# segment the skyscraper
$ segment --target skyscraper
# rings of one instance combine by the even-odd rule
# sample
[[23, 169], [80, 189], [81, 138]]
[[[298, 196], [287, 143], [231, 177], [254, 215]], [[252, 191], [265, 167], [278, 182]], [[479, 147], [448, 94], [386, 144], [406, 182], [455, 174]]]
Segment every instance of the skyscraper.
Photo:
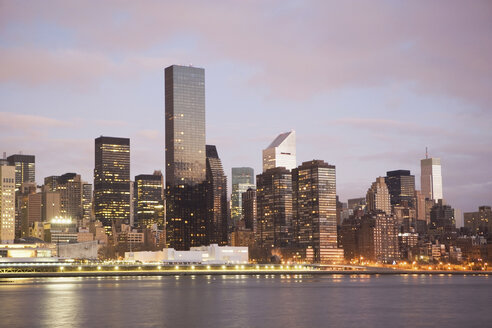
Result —
[[179, 250], [188, 249], [192, 246], [201, 246], [204, 240], [206, 227], [202, 224], [207, 216], [205, 197], [206, 163], [205, 134], [205, 74], [204, 69], [200, 68], [173, 65], [165, 69], [165, 143], [166, 165], [166, 205], [167, 227], [167, 240], [168, 246]]
[[292, 237], [292, 181], [291, 172], [283, 167], [268, 169], [261, 174], [257, 175], [257, 221], [258, 219], [256, 239], [259, 246], [266, 249], [291, 247]]
[[305, 251], [310, 247], [313, 252], [313, 261], [316, 263], [327, 263], [343, 259], [343, 250], [337, 248], [336, 193], [336, 179], [335, 166], [327, 163], [321, 160], [314, 160], [307, 162], [303, 162], [302, 165], [292, 171], [294, 226], [294, 238], [298, 248]]
[[227, 179], [224, 173], [223, 167], [215, 145], [206, 145], [206, 178], [207, 182], [206, 187], [207, 209], [206, 227], [206, 244], [212, 244], [227, 245], [228, 237], [228, 221], [227, 198]]
[[390, 194], [390, 201], [392, 206], [398, 205], [402, 205], [406, 202], [410, 208], [415, 206], [415, 177], [411, 175], [409, 170], [396, 170], [394, 171], [388, 171], [385, 180], [387, 186]]
[[256, 193], [256, 189], [251, 188], [242, 194], [242, 212], [243, 216], [244, 228], [252, 231], [256, 231], [257, 224]]
[[436, 201], [443, 198], [442, 182], [441, 167], [441, 163], [440, 158], [427, 158], [421, 160], [421, 192], [424, 197]]
[[242, 217], [242, 194], [249, 189], [255, 189], [254, 180], [254, 169], [249, 167], [233, 167], [232, 170], [232, 183], [231, 206], [231, 218], [233, 226], [237, 226], [238, 222]]
[[13, 243], [15, 238], [15, 203], [16, 169], [14, 166], [0, 165], [0, 243]]
[[118, 229], [122, 223], [129, 224], [130, 216], [130, 139], [126, 138], [108, 137], [102, 136], [95, 139], [95, 158], [94, 181], [94, 212], [96, 220], [100, 220], [108, 231], [113, 225]]
[[385, 177], [378, 177], [368, 190], [366, 197], [367, 203], [367, 208], [369, 212], [383, 211], [387, 214], [391, 214], [391, 209], [390, 196], [388, 188], [385, 182]]
[[82, 206], [83, 210], [82, 219], [83, 225], [84, 227], [88, 227], [92, 220], [92, 207], [93, 201], [92, 184], [84, 183], [82, 187]]
[[135, 226], [142, 227], [152, 227], [155, 223], [161, 229], [165, 227], [164, 216], [164, 190], [162, 172], [157, 171], [152, 174], [143, 174], [135, 176], [135, 191], [136, 205]]
[[283, 133], [277, 136], [271, 144], [267, 148], [263, 150], [263, 172], [269, 169], [277, 167], [284, 167], [289, 170], [295, 169], [296, 165], [296, 135], [294, 130], [289, 132]]
[[16, 191], [18, 191], [23, 183], [28, 182], [35, 182], [35, 156], [33, 155], [15, 154], [7, 157], [8, 164], [15, 167], [15, 180], [16, 178], [15, 185]]

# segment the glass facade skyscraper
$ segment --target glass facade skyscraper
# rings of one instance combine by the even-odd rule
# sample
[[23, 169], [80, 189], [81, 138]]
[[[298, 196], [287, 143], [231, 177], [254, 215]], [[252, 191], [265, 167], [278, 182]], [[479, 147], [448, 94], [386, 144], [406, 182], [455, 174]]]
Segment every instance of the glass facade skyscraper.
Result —
[[33, 155], [15, 154], [8, 157], [7, 158], [8, 165], [15, 166], [15, 185], [16, 191], [19, 191], [22, 183], [29, 182], [35, 182], [35, 156]]
[[390, 201], [392, 206], [399, 205], [403, 205], [404, 202], [407, 202], [409, 207], [415, 207], [415, 176], [411, 175], [409, 170], [396, 170], [394, 171], [388, 171], [385, 180], [387, 186], [390, 194]]
[[130, 139], [126, 138], [106, 137], [102, 136], [95, 139], [95, 158], [94, 181], [94, 212], [96, 220], [101, 221], [104, 227], [108, 230], [114, 225], [118, 230], [122, 223], [129, 224], [130, 216]]
[[200, 246], [204, 243], [206, 235], [206, 219], [207, 215], [205, 194], [206, 166], [205, 131], [205, 71], [201, 68], [173, 65], [165, 69], [165, 143], [166, 165], [166, 221], [167, 245], [178, 250], [188, 249], [193, 246]]
[[291, 246], [292, 236], [292, 179], [291, 172], [283, 167], [279, 167], [266, 170], [261, 174], [257, 175], [257, 221], [256, 239], [259, 247], [266, 249], [283, 248]]
[[223, 167], [215, 145], [206, 145], [206, 178], [207, 182], [206, 195], [207, 200], [206, 239], [206, 244], [212, 244], [227, 245], [228, 239], [228, 221], [227, 198], [227, 179], [224, 173]]
[[255, 190], [254, 179], [254, 169], [249, 167], [235, 167], [231, 169], [232, 177], [232, 182], [231, 205], [231, 218], [232, 224], [235, 228], [243, 217], [242, 210], [242, 194], [251, 188]]
[[134, 192], [136, 200], [135, 219], [135, 225], [139, 227], [152, 227], [153, 224], [157, 224], [158, 228], [164, 228], [165, 224], [164, 219], [164, 195], [163, 178], [161, 172], [159, 170], [153, 174], [143, 174], [136, 176], [134, 184], [135, 188]]
[[440, 158], [427, 158], [421, 160], [421, 191], [423, 196], [436, 202], [443, 197], [442, 182], [441, 163]]
[[294, 233], [296, 246], [302, 251], [306, 251], [310, 247], [313, 251], [313, 262], [320, 263], [327, 263], [339, 260], [343, 253], [337, 247], [336, 197], [336, 177], [335, 166], [327, 163], [321, 160], [312, 160], [314, 161], [305, 162], [300, 166], [292, 171], [293, 201], [294, 223]]

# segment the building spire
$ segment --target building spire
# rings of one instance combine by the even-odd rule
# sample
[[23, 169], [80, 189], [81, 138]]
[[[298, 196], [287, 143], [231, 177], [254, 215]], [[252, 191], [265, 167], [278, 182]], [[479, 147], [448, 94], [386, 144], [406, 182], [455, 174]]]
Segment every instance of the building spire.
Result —
[[426, 146], [425, 158], [428, 159], [428, 149]]

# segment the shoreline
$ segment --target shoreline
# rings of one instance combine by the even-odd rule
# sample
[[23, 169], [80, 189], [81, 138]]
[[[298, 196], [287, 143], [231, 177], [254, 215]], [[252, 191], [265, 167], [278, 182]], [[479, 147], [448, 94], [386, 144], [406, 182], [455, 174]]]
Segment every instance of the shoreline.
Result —
[[180, 271], [176, 270], [165, 270], [161, 271], [88, 271], [84, 272], [76, 271], [52, 272], [4, 272], [0, 273], [0, 279], [7, 278], [40, 278], [63, 277], [113, 277], [164, 276], [229, 276], [246, 275], [250, 276], [265, 275], [344, 275], [369, 275], [373, 276], [384, 275], [483, 275], [487, 276], [492, 275], [492, 271], [453, 271], [437, 270], [433, 271], [417, 270], [327, 270], [263, 270], [259, 271], [255, 270], [224, 271], [212, 270], [184, 270]]

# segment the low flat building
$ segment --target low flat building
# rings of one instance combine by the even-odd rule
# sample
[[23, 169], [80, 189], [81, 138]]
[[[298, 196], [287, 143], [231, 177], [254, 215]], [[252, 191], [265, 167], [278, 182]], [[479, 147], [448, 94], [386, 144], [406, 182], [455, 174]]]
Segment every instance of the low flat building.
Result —
[[139, 261], [144, 263], [149, 262], [177, 263], [216, 264], [241, 264], [248, 263], [248, 247], [242, 247], [220, 246], [213, 244], [209, 246], [193, 247], [188, 251], [179, 251], [172, 248], [165, 248], [161, 251], [149, 252], [151, 251], [131, 252], [125, 252], [125, 260], [132, 261]]

